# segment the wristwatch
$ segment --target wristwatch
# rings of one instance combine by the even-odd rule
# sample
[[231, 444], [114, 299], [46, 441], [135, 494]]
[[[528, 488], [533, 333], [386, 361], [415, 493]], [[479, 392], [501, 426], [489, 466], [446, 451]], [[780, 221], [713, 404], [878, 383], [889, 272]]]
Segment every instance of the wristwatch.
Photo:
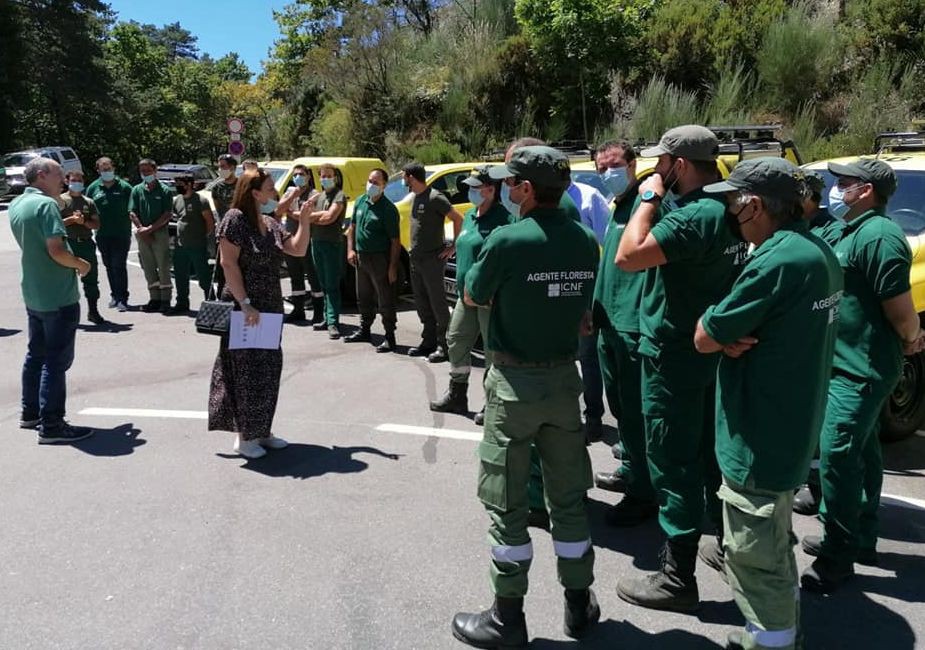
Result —
[[250, 298], [246, 297], [241, 301], [241, 305], [244, 306], [250, 306], [251, 304]]
[[652, 189], [647, 189], [641, 196], [641, 201], [646, 202], [652, 202], [661, 201], [663, 197], [659, 195]]

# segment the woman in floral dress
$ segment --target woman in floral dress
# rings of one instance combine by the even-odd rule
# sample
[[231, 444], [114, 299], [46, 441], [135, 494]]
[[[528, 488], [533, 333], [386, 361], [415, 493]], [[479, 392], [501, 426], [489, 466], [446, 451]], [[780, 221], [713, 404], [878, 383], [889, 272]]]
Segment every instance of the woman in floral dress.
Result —
[[[243, 311], [246, 325], [258, 324], [261, 313], [284, 313], [279, 271], [285, 255], [304, 256], [310, 239], [308, 220], [310, 209], [304, 209], [299, 215], [299, 229], [292, 235], [271, 216], [276, 207], [276, 192], [272, 178], [261, 170], [244, 172], [237, 182], [231, 208], [224, 216], [217, 230], [221, 263], [226, 282], [221, 299], [235, 302], [235, 309]], [[282, 365], [282, 351], [258, 349], [229, 350], [227, 335], [222, 337], [212, 375], [209, 399], [209, 430], [231, 431], [237, 434], [234, 450], [246, 458], [258, 458], [266, 454], [266, 449], [280, 449], [287, 445], [286, 441], [270, 433], [278, 399]]]

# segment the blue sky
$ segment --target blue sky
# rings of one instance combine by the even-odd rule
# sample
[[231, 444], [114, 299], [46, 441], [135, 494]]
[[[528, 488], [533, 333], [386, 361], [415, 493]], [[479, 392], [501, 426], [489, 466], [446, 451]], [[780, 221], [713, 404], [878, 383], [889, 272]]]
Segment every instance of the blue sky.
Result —
[[121, 21], [135, 20], [140, 23], [150, 23], [158, 26], [179, 21], [181, 25], [197, 37], [199, 50], [216, 59], [234, 50], [255, 74], [261, 71], [261, 61], [268, 59], [268, 51], [280, 34], [271, 12], [282, 9], [291, 0], [225, 0], [218, 2], [206, 0], [106, 0]]

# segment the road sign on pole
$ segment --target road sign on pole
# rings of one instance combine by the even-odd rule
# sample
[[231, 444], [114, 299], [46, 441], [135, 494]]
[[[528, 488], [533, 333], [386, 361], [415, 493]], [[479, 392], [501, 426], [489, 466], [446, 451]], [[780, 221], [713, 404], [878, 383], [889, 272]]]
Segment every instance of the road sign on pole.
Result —
[[227, 128], [229, 133], [234, 134], [239, 134], [244, 132], [244, 125], [243, 121], [239, 118], [229, 118], [227, 121]]
[[239, 140], [234, 140], [229, 142], [228, 147], [228, 152], [232, 155], [237, 157], [243, 155], [245, 151], [245, 147], [243, 141]]

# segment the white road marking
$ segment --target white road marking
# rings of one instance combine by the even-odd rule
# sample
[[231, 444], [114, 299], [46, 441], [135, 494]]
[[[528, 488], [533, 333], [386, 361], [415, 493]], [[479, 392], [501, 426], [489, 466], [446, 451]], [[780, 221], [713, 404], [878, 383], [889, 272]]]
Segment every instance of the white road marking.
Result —
[[209, 417], [207, 411], [167, 410], [152, 409], [124, 408], [107, 408], [92, 407], [83, 409], [78, 413], [81, 415], [127, 417], [140, 417], [163, 418], [190, 419], [206, 420]]
[[886, 502], [896, 506], [914, 509], [925, 510], [925, 500], [896, 495], [886, 494], [881, 494], [881, 503]]
[[464, 440], [481, 441], [483, 437], [482, 432], [476, 432], [460, 430], [406, 425], [390, 423], [385, 423], [375, 427], [375, 431], [424, 436], [431, 436], [444, 438]]

